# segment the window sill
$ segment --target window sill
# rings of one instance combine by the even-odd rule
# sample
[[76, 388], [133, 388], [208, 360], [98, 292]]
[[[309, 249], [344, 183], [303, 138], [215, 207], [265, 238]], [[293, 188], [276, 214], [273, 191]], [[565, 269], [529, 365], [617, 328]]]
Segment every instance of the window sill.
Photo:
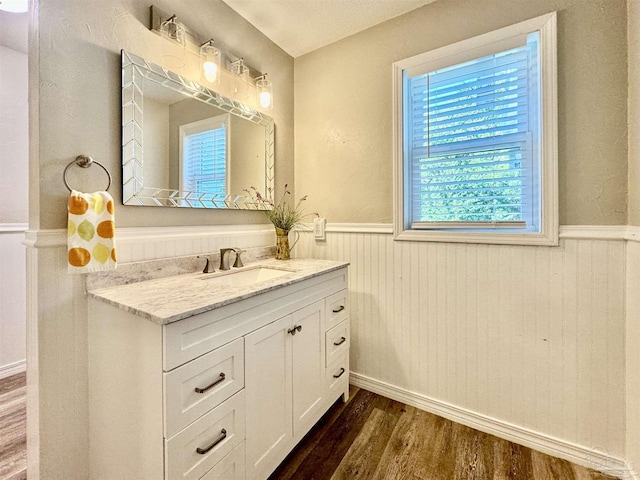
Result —
[[412, 241], [462, 243], [485, 244], [514, 245], [549, 246], [558, 246], [559, 242], [558, 229], [554, 227], [553, 231], [537, 233], [493, 232], [457, 231], [425, 230], [400, 230], [396, 229], [394, 233], [394, 240], [399, 241]]

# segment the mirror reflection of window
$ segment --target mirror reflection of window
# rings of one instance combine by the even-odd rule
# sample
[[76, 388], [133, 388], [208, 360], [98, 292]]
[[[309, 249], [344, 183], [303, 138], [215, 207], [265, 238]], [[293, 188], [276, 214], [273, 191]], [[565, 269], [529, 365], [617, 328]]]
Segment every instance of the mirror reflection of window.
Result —
[[228, 181], [229, 177], [229, 115], [225, 114], [182, 125], [179, 127], [180, 145], [180, 190], [201, 193], [216, 194], [220, 197], [226, 196], [229, 191]]

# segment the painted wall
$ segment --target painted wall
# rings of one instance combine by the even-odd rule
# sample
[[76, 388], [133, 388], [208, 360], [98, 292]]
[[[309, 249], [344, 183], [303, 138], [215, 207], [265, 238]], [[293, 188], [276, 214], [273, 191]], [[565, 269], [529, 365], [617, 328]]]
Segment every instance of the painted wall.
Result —
[[28, 89], [27, 55], [0, 45], [0, 199], [0, 223], [26, 223], [28, 219], [28, 156], [29, 141], [28, 132], [28, 109], [27, 105]]
[[556, 10], [558, 14], [558, 55], [560, 223], [574, 225], [614, 225], [626, 223], [627, 179], [626, 0], [502, 0], [448, 0], [431, 4], [296, 59], [295, 72], [296, 190], [301, 195], [309, 195], [309, 211], [317, 210], [331, 222], [392, 222], [392, 62]]
[[[114, 197], [121, 198], [120, 93], [120, 50], [125, 49], [160, 65], [164, 39], [148, 30], [150, 2], [140, 0], [118, 0], [113, 2], [61, 0], [54, 2], [41, 2], [39, 17], [39, 49], [38, 74], [31, 79], [39, 86], [39, 156], [38, 167], [39, 194], [32, 197], [31, 228], [63, 228], [66, 224], [66, 204], [67, 192], [60, 179], [65, 166], [80, 153], [92, 155], [107, 166], [114, 177], [114, 185], [110, 191]], [[181, 21], [206, 38], [213, 37], [229, 46], [230, 51], [243, 56], [247, 63], [262, 71], [268, 71], [274, 85], [275, 108], [269, 114], [275, 118], [277, 151], [276, 174], [282, 183], [293, 181], [293, 59], [274, 44], [220, 0], [161, 0], [154, 3], [163, 10], [176, 13]], [[155, 208], [122, 206], [117, 209], [116, 219], [119, 226], [196, 225], [264, 222], [263, 216], [255, 212], [238, 212]], [[89, 191], [104, 188], [104, 177], [100, 173], [75, 171], [77, 189]], [[177, 72], [199, 81], [198, 56], [187, 53], [187, 67]], [[227, 74], [220, 91], [230, 97], [231, 79]]]
[[[84, 480], [90, 476], [88, 463], [87, 352], [87, 313], [83, 276], [67, 275], [65, 241], [67, 191], [61, 179], [64, 167], [79, 154], [91, 154], [111, 171], [114, 182], [110, 191], [119, 202], [121, 198], [120, 50], [125, 49], [160, 64], [163, 39], [148, 30], [150, 2], [139, 0], [96, 1], [57, 0], [37, 2], [31, 16], [29, 70], [30, 114], [30, 229], [27, 253], [28, 289], [27, 316], [28, 356], [28, 430], [30, 478]], [[274, 240], [246, 232], [230, 237], [224, 233], [237, 231], [230, 224], [264, 223], [264, 217], [256, 212], [206, 211], [121, 206], [116, 208], [120, 262], [139, 260], [152, 250], [154, 258], [205, 253], [230, 245], [258, 246], [272, 244]], [[275, 118], [277, 152], [276, 175], [284, 182], [293, 180], [293, 59], [266, 38], [219, 0], [160, 0], [154, 3], [164, 10], [176, 13], [182, 21], [207, 38], [213, 37], [229, 46], [230, 51], [243, 56], [248, 63], [269, 74], [274, 84], [275, 109], [269, 113]], [[73, 186], [86, 191], [104, 188], [105, 177], [97, 170], [81, 171], [77, 168], [69, 176]], [[127, 226], [152, 226], [153, 237], [142, 237], [132, 250], [122, 239]], [[180, 234], [169, 242], [161, 239], [172, 226], [223, 224], [222, 230], [211, 231], [206, 227]], [[193, 72], [198, 60], [190, 57], [184, 76], [198, 77]], [[229, 81], [220, 91], [230, 96]]]
[[640, 0], [628, 0], [628, 10], [627, 14], [628, 24], [628, 88], [629, 154], [629, 212], [628, 221], [630, 225], [640, 226]]

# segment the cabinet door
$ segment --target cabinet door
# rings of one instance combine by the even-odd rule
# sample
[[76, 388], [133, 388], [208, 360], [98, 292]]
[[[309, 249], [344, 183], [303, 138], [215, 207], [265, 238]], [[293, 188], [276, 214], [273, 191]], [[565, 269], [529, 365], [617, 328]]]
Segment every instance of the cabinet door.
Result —
[[293, 361], [292, 365], [293, 381], [293, 408], [294, 434], [298, 438], [305, 433], [321, 416], [325, 389], [325, 312], [324, 301], [320, 301], [293, 313], [292, 318], [293, 328], [301, 327], [291, 339], [293, 347]]
[[284, 459], [290, 447], [293, 434], [292, 419], [291, 372], [291, 335], [288, 331], [292, 325], [292, 319], [289, 315], [245, 336], [245, 384], [246, 406], [246, 426], [248, 434], [246, 440], [247, 479], [265, 477]]

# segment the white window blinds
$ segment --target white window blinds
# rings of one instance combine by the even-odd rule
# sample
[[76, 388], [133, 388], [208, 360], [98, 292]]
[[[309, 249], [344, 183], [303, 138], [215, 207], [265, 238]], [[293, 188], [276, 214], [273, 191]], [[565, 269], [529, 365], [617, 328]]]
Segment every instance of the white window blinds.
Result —
[[182, 189], [189, 192], [216, 194], [223, 196], [227, 195], [228, 160], [228, 147], [227, 143], [228, 129], [227, 115], [208, 119], [181, 127], [182, 145]]
[[418, 68], [404, 74], [404, 127], [405, 189], [409, 210], [408, 221], [412, 228], [512, 228], [536, 230], [539, 216], [539, 140], [540, 108], [538, 50], [538, 33], [526, 36], [519, 47], [432, 71], [421, 72]]

